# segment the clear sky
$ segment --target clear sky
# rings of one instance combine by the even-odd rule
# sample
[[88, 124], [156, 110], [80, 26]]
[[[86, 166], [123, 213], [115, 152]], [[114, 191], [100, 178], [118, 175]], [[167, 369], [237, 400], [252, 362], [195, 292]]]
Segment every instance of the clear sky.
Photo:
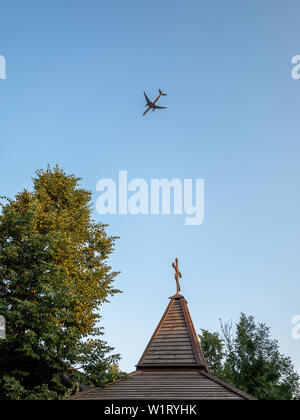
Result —
[[[25, 187], [31, 188], [31, 177], [37, 169], [57, 164], [83, 178], [82, 184], [94, 193], [94, 205], [97, 199], [96, 184], [101, 177], [117, 179], [119, 170], [128, 170], [128, 178], [181, 178], [205, 178], [205, 222], [199, 226], [185, 226], [183, 216], [143, 216], [121, 215], [99, 216], [95, 210], [94, 218], [110, 224], [109, 233], [121, 236], [111, 261], [114, 270], [121, 271], [116, 284], [124, 291], [101, 309], [107, 340], [123, 357], [121, 368], [133, 370], [176, 287], [170, 262], [178, 256], [183, 275], [182, 290], [187, 299], [196, 328], [219, 329], [219, 318], [237, 320], [241, 310], [272, 326], [273, 337], [279, 339], [282, 351], [292, 356], [300, 372], [300, 341], [291, 339], [292, 317], [300, 313], [299, 259], [300, 211], [299, 189], [300, 181], [299, 157], [300, 147], [299, 131], [300, 81], [291, 77], [292, 57], [300, 53], [299, 0], [218, 0], [212, 1], [146, 0], [67, 0], [61, 1], [11, 0], [0, 4], [0, 52], [7, 60], [7, 80], [0, 80], [1, 195], [13, 196]], [[153, 98], [159, 87], [169, 94], [160, 101], [170, 108], [143, 116], [144, 104], [143, 89]]]

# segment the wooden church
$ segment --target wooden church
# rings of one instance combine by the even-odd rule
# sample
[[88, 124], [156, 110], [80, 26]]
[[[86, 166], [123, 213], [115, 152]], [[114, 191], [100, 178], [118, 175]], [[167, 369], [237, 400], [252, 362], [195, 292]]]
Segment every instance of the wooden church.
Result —
[[171, 297], [166, 310], [142, 356], [136, 367], [136, 371], [130, 374], [128, 378], [120, 380], [110, 384], [103, 388], [93, 388], [69, 398], [75, 400], [254, 400], [254, 398], [210, 374], [201, 347], [185, 298], [180, 293], [179, 279], [181, 275], [178, 268], [178, 259], [174, 265], [177, 286], [177, 293]]

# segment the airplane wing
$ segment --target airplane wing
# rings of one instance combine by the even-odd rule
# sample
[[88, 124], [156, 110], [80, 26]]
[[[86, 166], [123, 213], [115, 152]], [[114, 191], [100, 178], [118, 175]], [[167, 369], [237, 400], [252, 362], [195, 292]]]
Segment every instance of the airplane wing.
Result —
[[154, 108], [157, 109], [167, 109], [167, 107], [165, 107], [154, 105]]
[[152, 104], [152, 103], [147, 96], [145, 92], [144, 91], [144, 95], [148, 106], [151, 106]]

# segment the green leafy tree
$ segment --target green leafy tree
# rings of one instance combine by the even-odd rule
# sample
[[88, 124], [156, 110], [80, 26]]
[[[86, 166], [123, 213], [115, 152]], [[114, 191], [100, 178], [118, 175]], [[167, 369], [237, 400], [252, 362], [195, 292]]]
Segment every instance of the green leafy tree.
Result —
[[222, 364], [224, 356], [224, 343], [221, 338], [219, 333], [211, 333], [206, 330], [202, 330], [200, 337], [203, 352], [206, 358], [207, 365], [209, 366], [211, 372], [218, 377], [223, 376], [223, 366]]
[[98, 309], [109, 297], [120, 291], [112, 287], [116, 274], [107, 263], [107, 259], [112, 252], [116, 238], [108, 236], [103, 224], [94, 222], [91, 217], [91, 193], [79, 186], [79, 179], [72, 175], [67, 175], [60, 167], [49, 168], [45, 171], [38, 171], [33, 181], [34, 187], [32, 192], [25, 190], [16, 196], [14, 200], [8, 199], [2, 206], [0, 217], [0, 314], [6, 318], [6, 340], [0, 340], [0, 395], [13, 399], [49, 399], [58, 398], [77, 388], [79, 380], [100, 385], [112, 377], [110, 373], [111, 366], [118, 362], [120, 356], [111, 354], [112, 349], [98, 337], [104, 332], [97, 327], [99, 319]]
[[239, 321], [234, 330], [231, 323], [221, 324], [221, 333], [211, 333], [207, 331], [202, 331], [200, 338], [204, 354], [207, 360], [211, 373], [255, 397], [262, 400], [287, 400], [300, 399], [300, 391], [299, 376], [296, 371], [290, 358], [280, 353], [278, 341], [271, 339], [270, 328], [261, 323], [257, 324], [253, 316], [247, 316], [242, 313]]

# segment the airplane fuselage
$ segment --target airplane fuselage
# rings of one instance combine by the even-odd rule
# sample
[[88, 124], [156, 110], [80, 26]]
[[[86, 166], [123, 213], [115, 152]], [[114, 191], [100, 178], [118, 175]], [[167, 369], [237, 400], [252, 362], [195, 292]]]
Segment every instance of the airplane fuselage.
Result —
[[148, 106], [147, 110], [143, 113], [143, 116], [147, 114], [152, 108], [154, 112], [155, 110], [154, 105], [156, 104], [163, 95], [162, 92], [155, 100], [152, 104]]

